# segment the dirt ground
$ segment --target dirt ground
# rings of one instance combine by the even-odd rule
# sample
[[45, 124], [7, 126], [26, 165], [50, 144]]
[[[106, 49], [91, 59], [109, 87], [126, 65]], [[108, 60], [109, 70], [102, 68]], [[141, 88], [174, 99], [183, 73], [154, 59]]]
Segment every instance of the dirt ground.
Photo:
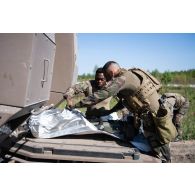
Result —
[[187, 141], [173, 142], [170, 144], [172, 159], [172, 163], [195, 163], [195, 140], [191, 140], [193, 141]]

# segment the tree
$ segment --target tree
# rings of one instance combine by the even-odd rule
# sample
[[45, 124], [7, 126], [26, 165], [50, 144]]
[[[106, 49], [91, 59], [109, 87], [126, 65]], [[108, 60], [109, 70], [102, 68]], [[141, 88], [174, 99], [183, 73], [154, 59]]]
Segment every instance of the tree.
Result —
[[93, 71], [94, 76], [96, 72], [96, 70], [100, 67], [98, 65], [95, 65]]
[[171, 74], [169, 71], [165, 71], [162, 76], [162, 77], [161, 81], [166, 85], [170, 82], [171, 82], [172, 79]]
[[156, 69], [151, 72], [151, 73], [156, 79], [161, 80], [161, 73]]

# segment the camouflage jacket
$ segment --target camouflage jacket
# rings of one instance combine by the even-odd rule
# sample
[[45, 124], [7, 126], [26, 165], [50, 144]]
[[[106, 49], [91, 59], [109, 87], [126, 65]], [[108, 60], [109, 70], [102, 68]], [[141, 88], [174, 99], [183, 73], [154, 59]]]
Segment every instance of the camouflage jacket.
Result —
[[73, 86], [67, 89], [67, 91], [65, 93], [66, 96], [70, 98], [75, 98], [73, 97], [83, 95], [87, 96], [91, 95], [94, 91], [96, 89], [94, 80], [91, 80], [87, 81], [81, 82], [77, 84], [76, 84]]
[[[139, 75], [130, 70], [121, 69], [121, 71], [119, 75], [112, 80], [108, 82], [108, 84], [100, 90], [99, 90], [85, 98], [75, 105], [77, 107], [91, 106], [109, 97], [113, 96], [117, 96], [125, 102], [126, 102], [125, 106], [132, 112], [134, 113], [139, 112], [140, 114], [143, 106], [143, 103], [149, 103], [146, 105], [149, 105], [151, 109], [155, 111], [158, 110], [159, 106], [159, 101], [158, 103], [159, 96], [156, 89], [154, 87], [154, 91], [150, 94], [148, 95], [148, 99], [144, 98], [141, 97], [137, 98], [136, 94], [141, 91], [142, 94], [142, 90], [143, 86], [142, 80], [147, 79], [141, 79]], [[149, 80], [147, 76], [145, 77]]]
[[[65, 93], [66, 96], [74, 99], [74, 102], [78, 101], [78, 96], [86, 97], [91, 96], [98, 91], [98, 89], [95, 83], [95, 80], [90, 80], [88, 81], [81, 82], [77, 84], [76, 84], [72, 87], [68, 88], [66, 92]], [[82, 107], [87, 107], [87, 108], [86, 115], [89, 118], [93, 116], [94, 116], [98, 115], [101, 110], [109, 110], [110, 108], [110, 102], [112, 98], [113, 97], [108, 97], [110, 98], [105, 98], [104, 101], [98, 102], [100, 103], [96, 103], [92, 106], [88, 106], [90, 107], [84, 106], [82, 106]], [[77, 108], [81, 107], [81, 105], [80, 107], [77, 103]]]
[[186, 98], [181, 95], [177, 93], [164, 93], [161, 98], [165, 107], [168, 107], [171, 112], [172, 115], [176, 114], [180, 114], [182, 115], [186, 114], [187, 111], [189, 107], [189, 102]]

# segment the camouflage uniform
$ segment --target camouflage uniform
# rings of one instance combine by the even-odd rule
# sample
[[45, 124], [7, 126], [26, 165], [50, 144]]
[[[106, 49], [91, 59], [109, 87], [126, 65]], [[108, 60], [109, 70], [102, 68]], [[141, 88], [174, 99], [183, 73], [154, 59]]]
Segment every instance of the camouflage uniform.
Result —
[[168, 161], [170, 161], [170, 150], [168, 145], [171, 140], [175, 138], [176, 130], [174, 126], [170, 120], [169, 114], [167, 110], [160, 107], [159, 100], [160, 96], [158, 93], [158, 91], [161, 86], [159, 82], [151, 75], [140, 69], [128, 69], [130, 70], [121, 69], [120, 74], [112, 80], [108, 82], [107, 86], [84, 99], [74, 106], [90, 106], [99, 102], [111, 96], [118, 96], [122, 100], [124, 105], [128, 110], [142, 119], [144, 128], [145, 135], [148, 139], [151, 146], [155, 154], [159, 155], [164, 153], [163, 157]]
[[182, 134], [183, 132], [181, 128], [181, 122], [184, 116], [187, 112], [189, 108], [189, 103], [188, 99], [187, 99], [181, 95], [177, 93], [166, 93], [162, 95], [161, 99], [164, 106], [168, 108], [171, 112], [172, 121], [176, 127], [178, 135], [178, 138], [182, 139]]
[[[73, 98], [75, 102], [77, 98], [75, 97], [80, 96], [89, 96], [98, 91], [98, 89], [96, 85], [95, 80], [88, 80], [90, 81], [86, 81], [76, 84], [72, 87], [68, 88], [64, 95], [69, 98]], [[92, 106], [88, 107], [87, 108], [86, 113], [86, 117], [88, 118], [92, 118], [99, 115], [102, 110], [109, 110], [110, 108], [110, 102], [112, 98], [113, 97], [110, 97], [106, 99], [105, 100], [98, 103]]]

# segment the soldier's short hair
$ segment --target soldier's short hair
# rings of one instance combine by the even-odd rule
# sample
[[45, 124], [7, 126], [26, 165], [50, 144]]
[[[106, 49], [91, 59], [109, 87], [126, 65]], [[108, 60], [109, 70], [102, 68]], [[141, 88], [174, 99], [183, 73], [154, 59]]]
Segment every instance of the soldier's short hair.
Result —
[[96, 74], [103, 73], [104, 73], [103, 68], [101, 67], [96, 70]]
[[103, 67], [104, 72], [105, 71], [113, 64], [117, 65], [117, 67], [120, 67], [118, 63], [114, 61], [108, 61]]

